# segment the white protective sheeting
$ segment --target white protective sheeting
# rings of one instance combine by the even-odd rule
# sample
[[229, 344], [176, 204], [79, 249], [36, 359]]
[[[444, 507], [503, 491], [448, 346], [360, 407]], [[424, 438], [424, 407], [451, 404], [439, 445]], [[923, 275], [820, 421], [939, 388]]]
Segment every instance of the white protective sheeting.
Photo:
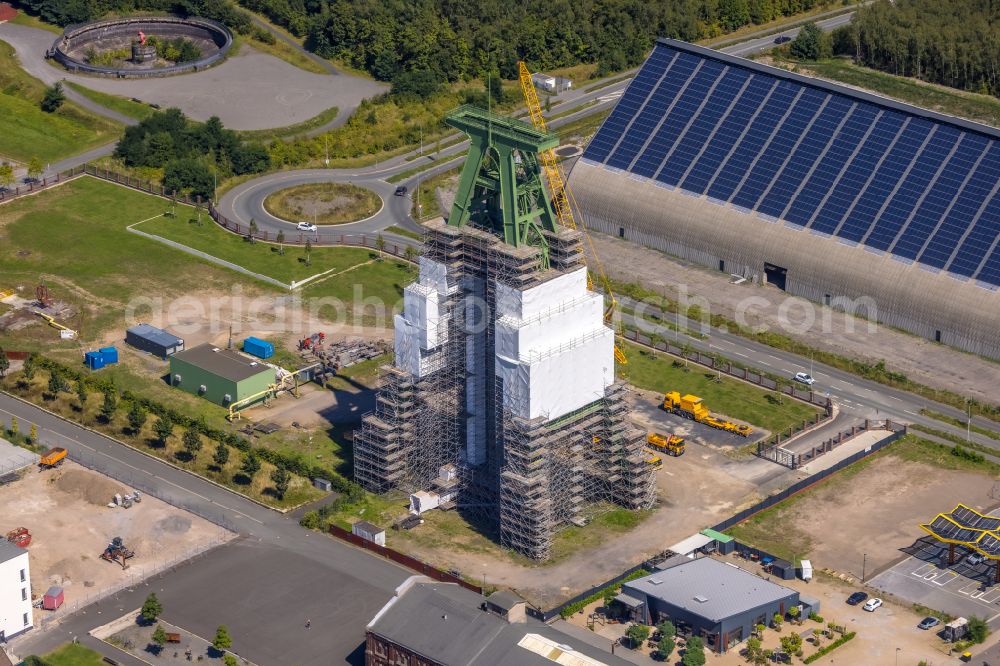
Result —
[[687, 557], [691, 557], [695, 551], [711, 543], [714, 539], [699, 533], [691, 536], [672, 546], [667, 549], [673, 552]]
[[502, 285], [497, 286], [497, 320], [495, 326], [496, 370], [503, 383], [505, 407], [517, 416], [528, 419], [543, 417], [551, 421], [604, 397], [605, 389], [614, 381], [613, 332], [603, 323], [603, 302], [600, 296], [587, 291], [586, 270], [582, 268], [571, 273], [561, 275], [538, 286], [521, 291]]
[[442, 303], [447, 293], [446, 267], [440, 263], [420, 257], [420, 279], [404, 288], [404, 312], [394, 318], [395, 329], [394, 340], [395, 366], [417, 377], [422, 377], [429, 373], [429, 360], [447, 339], [447, 329], [442, 322]]

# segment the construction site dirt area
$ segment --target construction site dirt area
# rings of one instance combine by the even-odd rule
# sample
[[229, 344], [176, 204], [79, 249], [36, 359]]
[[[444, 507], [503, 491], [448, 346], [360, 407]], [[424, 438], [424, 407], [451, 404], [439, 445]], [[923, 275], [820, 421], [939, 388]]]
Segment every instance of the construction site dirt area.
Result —
[[467, 526], [455, 529], [462, 520], [452, 511], [447, 519], [438, 511], [422, 515], [426, 522], [407, 533], [388, 530], [386, 545], [406, 552], [444, 569], [454, 569], [478, 581], [485, 575], [487, 584], [515, 589], [533, 603], [546, 608], [551, 607], [592, 586], [614, 577], [629, 567], [662, 552], [671, 546], [760, 499], [755, 486], [722, 468], [725, 457], [706, 447], [692, 444], [681, 458], [665, 457], [663, 467], [655, 473], [659, 492], [656, 508], [640, 519], [636, 517], [630, 529], [606, 525], [598, 518], [585, 528], [569, 527], [557, 535], [553, 563], [533, 565], [525, 558], [511, 555], [489, 543], [485, 537]]
[[864, 568], [868, 578], [906, 556], [903, 550], [925, 535], [918, 524], [930, 522], [937, 513], [950, 511], [960, 502], [986, 513], [1000, 503], [999, 484], [992, 476], [979, 472], [946, 469], [893, 455], [893, 447], [908, 444], [904, 441], [890, 446], [887, 455], [879, 455], [854, 474], [851, 469], [836, 475], [791, 500], [736, 527], [732, 532], [736, 538], [785, 558], [809, 558], [817, 569], [828, 569], [861, 580]]
[[[129, 508], [107, 506], [119, 495], [132, 494], [133, 488], [66, 460], [58, 468], [41, 471], [30, 467], [19, 480], [0, 487], [0, 514], [5, 524], [0, 526], [2, 533], [23, 526], [33, 535], [29, 550], [32, 595], [39, 598], [51, 585], [64, 587], [65, 608], [72, 608], [75, 603], [98, 598], [103, 592], [125, 583], [132, 583], [154, 573], [155, 568], [178, 561], [213, 544], [221, 544], [232, 537], [231, 533], [209, 522], [147, 495]], [[134, 552], [125, 570], [118, 562], [105, 561], [101, 556], [114, 537], [120, 537], [126, 549]]]

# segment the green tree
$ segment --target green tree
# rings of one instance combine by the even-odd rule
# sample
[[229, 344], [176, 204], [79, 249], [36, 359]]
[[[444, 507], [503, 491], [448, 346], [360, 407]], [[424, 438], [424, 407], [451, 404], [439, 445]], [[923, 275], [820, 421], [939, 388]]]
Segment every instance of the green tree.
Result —
[[214, 464], [221, 469], [228, 462], [229, 456], [229, 447], [224, 443], [220, 442], [216, 447], [213, 457]]
[[656, 653], [658, 658], [663, 661], [667, 661], [669, 659], [675, 648], [675, 642], [674, 638], [663, 635], [657, 643]]
[[606, 613], [610, 608], [616, 596], [616, 592], [614, 586], [607, 588], [603, 591], [603, 606], [605, 609]]
[[803, 60], [810, 60], [814, 61], [823, 58], [828, 58], [832, 53], [832, 48], [829, 36], [824, 33], [814, 22], [808, 22], [801, 27], [798, 34], [789, 47], [790, 54], [794, 57]]
[[306, 266], [311, 266], [311, 257], [312, 243], [310, 238], [306, 238], [305, 245], [305, 262]]
[[277, 466], [272, 472], [270, 477], [275, 486], [275, 492], [278, 498], [279, 499], [283, 499], [288, 489], [291, 478], [291, 474], [285, 469]]
[[0, 164], [0, 190], [10, 187], [15, 182], [13, 166], [7, 162]]
[[276, 242], [278, 243], [279, 255], [284, 255], [284, 249], [283, 245], [285, 241], [285, 236], [283, 230], [279, 230], [276, 236]]
[[27, 164], [27, 173], [29, 178], [34, 179], [38, 179], [41, 175], [44, 169], [44, 165], [38, 157], [32, 157]]
[[43, 98], [40, 103], [41, 109], [47, 113], [54, 113], [65, 101], [65, 96], [61, 82], [57, 82], [46, 88], [44, 94]]
[[674, 624], [670, 620], [666, 620], [657, 625], [657, 631], [659, 631], [661, 635], [666, 637], [673, 638], [676, 636], [676, 629]]
[[150, 593], [145, 600], [140, 611], [140, 617], [143, 622], [151, 623], [157, 619], [162, 614], [163, 610], [162, 605], [155, 593]]
[[380, 232], [376, 237], [375, 246], [379, 254], [379, 259], [381, 262], [384, 258], [383, 255], [386, 243], [384, 238]]
[[751, 636], [747, 641], [746, 646], [746, 657], [749, 662], [755, 666], [766, 666], [766, 661], [764, 657], [761, 639], [755, 636]]
[[216, 633], [212, 642], [212, 645], [216, 650], [223, 651], [227, 650], [232, 647], [232, 640], [227, 628], [226, 625], [220, 625], [217, 629]]
[[259, 459], [252, 450], [246, 452], [241, 463], [240, 472], [251, 480], [261, 468], [261, 464]]
[[34, 379], [36, 365], [35, 364], [34, 356], [30, 355], [24, 362], [22, 369], [22, 376], [29, 382]]
[[19, 426], [17, 418], [13, 415], [11, 418], [11, 423], [9, 431], [12, 437], [16, 437], [19, 432]]
[[798, 606], [791, 606], [788, 611], [788, 615], [791, 621], [794, 622], [798, 620], [800, 616], [800, 611]]
[[970, 616], [967, 627], [969, 639], [975, 643], [983, 643], [990, 633], [988, 625], [984, 619], [974, 616]]
[[82, 412], [84, 410], [89, 397], [85, 381], [81, 380], [77, 382], [76, 393], [79, 408]]
[[223, 657], [224, 666], [238, 666], [238, 661], [236, 657], [230, 653], [226, 653]]
[[102, 405], [100, 409], [100, 413], [102, 420], [106, 423], [110, 423], [112, 420], [118, 408], [118, 400], [114, 391], [109, 390], [104, 393]]
[[802, 641], [801, 637], [796, 633], [794, 632], [787, 636], [782, 636], [780, 639], [780, 644], [783, 651], [787, 654], [794, 655], [801, 649]]
[[32, 423], [29, 431], [29, 435], [28, 439], [30, 443], [35, 444], [38, 442], [38, 437], [37, 428], [36, 424]]
[[626, 634], [631, 643], [633, 649], [637, 649], [641, 647], [648, 637], [650, 633], [650, 629], [648, 626], [641, 624], [633, 624], [627, 629]]
[[183, 447], [190, 459], [194, 459], [197, 454], [201, 449], [203, 444], [201, 437], [197, 429], [193, 428], [188, 428], [184, 433], [182, 441]]
[[784, 618], [780, 613], [774, 613], [772, 620], [773, 625], [776, 629], [780, 629], [782, 623]]
[[133, 435], [138, 435], [147, 419], [147, 413], [143, 406], [137, 402], [133, 402], [127, 415], [130, 431]]
[[66, 383], [58, 371], [54, 370], [50, 372], [48, 383], [48, 392], [53, 398], [66, 389]]
[[412, 271], [417, 269], [416, 263], [417, 251], [413, 246], [407, 245], [404, 251], [404, 256], [407, 262], [409, 262], [410, 268]]
[[152, 641], [161, 649], [166, 644], [167, 640], [167, 635], [161, 624], [157, 624], [156, 628], [152, 635]]
[[693, 635], [688, 641], [682, 661], [682, 666], [704, 666], [706, 659], [704, 652], [704, 644], [702, 638]]
[[161, 416], [153, 423], [153, 431], [156, 436], [157, 440], [161, 446], [166, 446], [168, 440], [173, 432], [173, 424], [169, 418], [165, 416]]
[[0, 379], [4, 379], [8, 370], [9, 370], [10, 364], [8, 356], [5, 350], [0, 346]]
[[256, 238], [255, 238], [259, 231], [259, 227], [252, 217], [249, 223], [249, 230], [248, 239], [251, 244], [253, 244], [256, 242]]

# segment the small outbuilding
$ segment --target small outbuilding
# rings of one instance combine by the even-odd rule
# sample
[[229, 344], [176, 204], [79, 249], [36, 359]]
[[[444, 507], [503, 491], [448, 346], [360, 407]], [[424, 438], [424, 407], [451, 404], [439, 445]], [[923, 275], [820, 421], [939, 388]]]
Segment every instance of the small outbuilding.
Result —
[[225, 406], [259, 395], [262, 400], [266, 397], [266, 391], [276, 382], [276, 372], [274, 368], [230, 350], [225, 350], [206, 343], [170, 356], [170, 369], [171, 385], [216, 403]]
[[64, 602], [64, 592], [62, 587], [56, 586], [51, 586], [43, 596], [42, 609], [53, 611], [58, 609]]
[[355, 522], [352, 526], [352, 534], [381, 546], [385, 546], [385, 530], [367, 521], [362, 521]]
[[147, 352], [164, 359], [176, 353], [184, 350], [184, 340], [169, 332], [155, 327], [149, 324], [141, 323], [126, 330], [126, 343], [137, 349]]
[[[707, 647], [717, 652], [724, 652], [750, 636], [755, 624], [770, 625], [774, 614], [784, 616], [790, 608], [803, 605], [797, 591], [764, 579], [739, 567], [707, 557], [701, 557], [623, 584], [618, 600], [628, 617], [641, 623], [653, 625], [669, 619], [683, 633], [702, 637]], [[806, 615], [813, 609], [801, 608], [802, 615]]]

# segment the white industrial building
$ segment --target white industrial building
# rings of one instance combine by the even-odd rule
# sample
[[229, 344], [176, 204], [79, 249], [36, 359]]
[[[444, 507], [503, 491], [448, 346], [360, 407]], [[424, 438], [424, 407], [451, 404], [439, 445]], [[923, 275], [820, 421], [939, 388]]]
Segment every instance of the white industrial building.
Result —
[[535, 87], [550, 93], [558, 93], [572, 88], [572, 80], [565, 78], [552, 76], [541, 73], [534, 73], [531, 78]]
[[33, 628], [32, 601], [28, 551], [0, 537], [0, 643]]

